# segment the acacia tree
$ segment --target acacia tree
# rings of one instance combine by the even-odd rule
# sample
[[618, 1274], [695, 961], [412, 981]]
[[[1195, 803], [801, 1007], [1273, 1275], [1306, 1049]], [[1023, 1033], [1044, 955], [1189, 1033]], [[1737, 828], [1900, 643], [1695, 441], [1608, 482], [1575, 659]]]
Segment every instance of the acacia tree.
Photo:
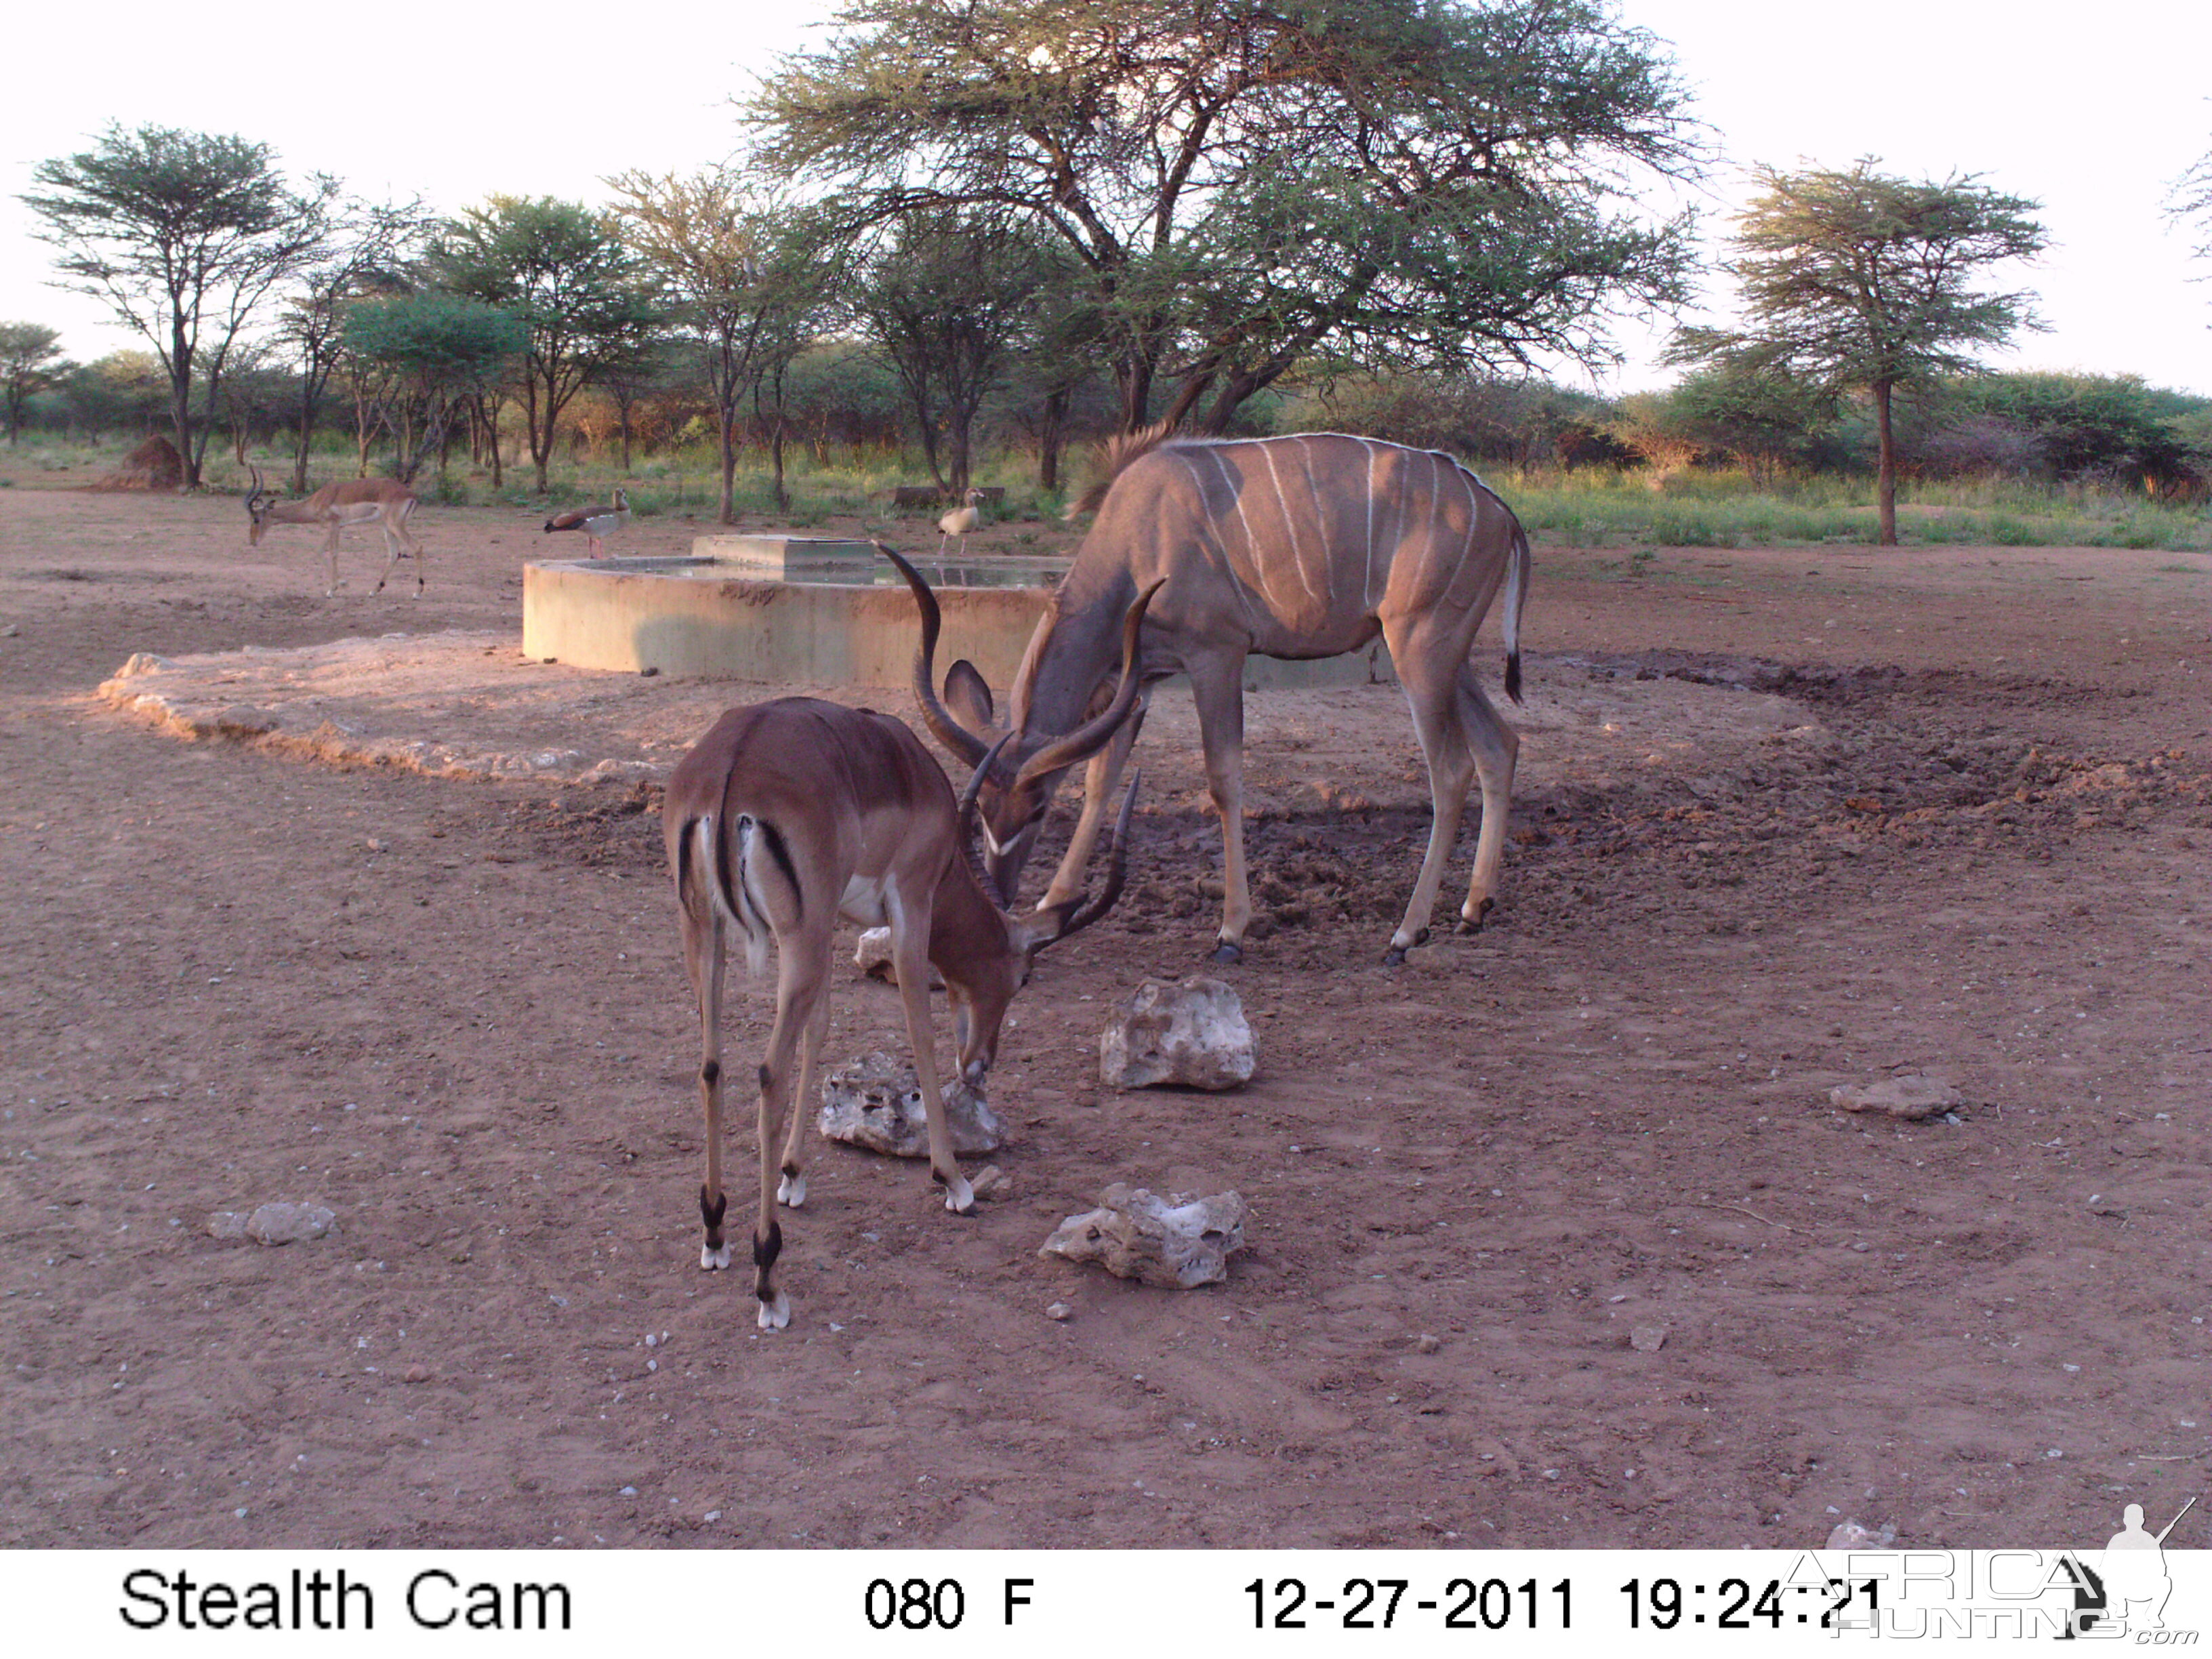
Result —
[[[787, 502], [782, 459], [785, 380], [791, 364], [809, 343], [838, 283], [829, 247], [809, 216], [774, 198], [754, 191], [735, 172], [713, 168], [686, 178], [631, 172], [610, 179], [623, 234], [659, 283], [674, 329], [700, 351], [714, 406], [720, 461], [720, 523], [734, 523], [734, 471], [741, 415], [749, 398], [770, 411], [770, 443], [776, 499]], [[763, 382], [772, 382], [774, 396], [763, 398]]]
[[930, 0], [848, 0], [830, 46], [786, 58], [749, 103], [763, 167], [836, 187], [848, 223], [865, 226], [921, 210], [987, 209], [1026, 219], [1066, 246], [1085, 270], [1130, 429], [1149, 422], [1160, 388], [1169, 417], [1220, 431], [1243, 403], [1325, 346], [1450, 364], [1564, 353], [1588, 361], [1609, 359], [1603, 320], [1618, 301], [1672, 304], [1682, 291], [1687, 220], [1654, 223], [1628, 193], [1638, 175], [1690, 173], [1701, 159], [1680, 84], [1655, 37], [1620, 22], [1602, 0], [1349, 0], [1284, 6], [1274, 0], [1008, 0], [986, 8]]
[[418, 203], [402, 205], [366, 205], [349, 208], [334, 229], [325, 257], [301, 271], [276, 332], [295, 376], [296, 431], [292, 489], [305, 494], [313, 434], [319, 422], [331, 380], [342, 356], [341, 334], [347, 305], [367, 295], [404, 294], [409, 285], [401, 272], [429, 225]]
[[2172, 185], [2164, 210], [2168, 217], [2178, 222], [2194, 222], [2196, 232], [2202, 239], [2192, 250], [2197, 258], [2212, 262], [2212, 151], [2198, 159]]
[[1773, 374], [1834, 391], [1866, 392], [1875, 410], [1880, 449], [1878, 495], [1881, 544], [1896, 546], [1894, 392], [1976, 369], [1975, 349], [2002, 344], [2021, 328], [2035, 327], [2027, 292], [1987, 292], [1976, 286], [1988, 266], [2032, 257], [2047, 245], [2047, 234], [2029, 216], [2040, 204], [1983, 187], [1974, 176], [1917, 182], [1880, 175], [1864, 157], [1847, 171], [1753, 169], [1765, 190], [1738, 218], [1735, 258], [1721, 266], [1741, 283], [1746, 325], [1741, 330], [1683, 329], [1668, 345], [1667, 360], [1678, 363], [1714, 362], [1750, 374]]
[[62, 357], [58, 331], [28, 322], [0, 323], [0, 398], [4, 398], [8, 441], [12, 448], [17, 445], [22, 406], [27, 398], [53, 387], [76, 367]]
[[1004, 376], [1030, 324], [1031, 306], [1049, 277], [1049, 268], [1033, 244], [1003, 223], [957, 214], [918, 214], [900, 221], [852, 290], [851, 310], [874, 347], [896, 374], [917, 421], [927, 462], [937, 483], [957, 495], [969, 488], [974, 421], [983, 402]]
[[[96, 297], [153, 346], [169, 380], [170, 414], [187, 489], [198, 488], [227, 362], [242, 330], [279, 286], [322, 256], [338, 182], [316, 174], [301, 192], [290, 188], [278, 172], [271, 147], [231, 136], [201, 134], [148, 125], [131, 132], [112, 124], [92, 150], [40, 163], [32, 176], [43, 191], [21, 198], [45, 224], [40, 238], [59, 250], [60, 286]], [[195, 384], [204, 392], [201, 409], [191, 406]]]
[[657, 312], [643, 276], [610, 216], [551, 198], [495, 196], [448, 223], [434, 245], [429, 263], [446, 288], [507, 312], [521, 321], [530, 335], [520, 380], [527, 435], [539, 494], [545, 493], [559, 416], [574, 397], [611, 362], [631, 356], [656, 325]]
[[343, 315], [343, 337], [346, 350], [383, 386], [386, 422], [397, 443], [394, 477], [411, 484], [426, 459], [434, 451], [444, 478], [449, 434], [485, 385], [502, 374], [526, 349], [529, 334], [520, 320], [497, 308], [458, 295], [428, 292], [356, 302]]

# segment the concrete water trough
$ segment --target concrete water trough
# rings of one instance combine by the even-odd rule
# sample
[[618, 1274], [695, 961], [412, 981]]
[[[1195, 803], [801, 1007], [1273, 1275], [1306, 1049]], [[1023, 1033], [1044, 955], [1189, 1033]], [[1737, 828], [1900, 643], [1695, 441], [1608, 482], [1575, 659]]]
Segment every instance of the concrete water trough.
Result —
[[[770, 535], [697, 537], [692, 556], [530, 562], [524, 569], [524, 653], [579, 667], [637, 673], [902, 688], [909, 684], [920, 627], [914, 598], [896, 570], [865, 540]], [[1068, 561], [1066, 557], [1002, 555], [913, 561], [938, 594], [945, 623], [938, 653], [939, 669], [967, 657], [1003, 696]], [[1387, 655], [1379, 642], [1368, 650], [1316, 663], [1248, 659], [1247, 686], [1357, 684], [1389, 678]]]

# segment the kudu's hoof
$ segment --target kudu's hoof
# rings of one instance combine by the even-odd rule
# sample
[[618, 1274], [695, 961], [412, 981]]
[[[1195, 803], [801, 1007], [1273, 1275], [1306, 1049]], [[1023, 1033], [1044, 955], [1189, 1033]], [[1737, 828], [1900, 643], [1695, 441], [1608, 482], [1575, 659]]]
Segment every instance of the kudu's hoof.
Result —
[[1241, 945], [1231, 941], [1221, 940], [1209, 955], [1208, 960], [1217, 964], [1231, 964], [1240, 963], [1244, 956]]

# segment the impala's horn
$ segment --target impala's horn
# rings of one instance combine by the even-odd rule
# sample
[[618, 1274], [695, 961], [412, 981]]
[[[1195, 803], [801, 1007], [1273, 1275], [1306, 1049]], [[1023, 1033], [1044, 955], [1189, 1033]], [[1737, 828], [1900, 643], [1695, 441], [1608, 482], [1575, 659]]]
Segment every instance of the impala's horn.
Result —
[[915, 688], [923, 719], [933, 736], [950, 752], [974, 768], [985, 758], [986, 746], [983, 740], [956, 721], [942, 703], [933, 685], [933, 653], [941, 629], [941, 611], [929, 586], [907, 558], [878, 540], [872, 544], [899, 570], [914, 592], [921, 617], [922, 638], [914, 665]]
[[982, 786], [997, 764], [1001, 752], [1014, 740], [1017, 734], [1011, 731], [1003, 734], [981, 757], [958, 800], [956, 832], [968, 865], [988, 895], [997, 890], [976, 852], [975, 834], [978, 821], [977, 803]]
[[1114, 907], [1123, 890], [1126, 878], [1132, 817], [1141, 779], [1141, 772], [1133, 773], [1112, 833], [1107, 879], [1097, 901], [1086, 903], [1082, 895], [1055, 908], [1060, 917], [1056, 930], [1044, 943], [1056, 943], [1102, 919]]

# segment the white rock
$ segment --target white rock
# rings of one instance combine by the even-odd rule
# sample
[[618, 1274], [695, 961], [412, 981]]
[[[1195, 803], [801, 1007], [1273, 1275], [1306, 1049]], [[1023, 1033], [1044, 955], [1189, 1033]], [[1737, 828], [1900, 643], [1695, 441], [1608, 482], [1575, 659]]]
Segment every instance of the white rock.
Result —
[[1100, 1040], [1101, 1077], [1107, 1085], [1127, 1090], [1167, 1083], [1211, 1091], [1231, 1089], [1249, 1081], [1257, 1069], [1254, 1038], [1236, 991], [1220, 980], [1200, 976], [1172, 985], [1148, 979], [1140, 985], [1123, 1014], [1103, 1032]]
[[329, 1231], [336, 1216], [331, 1209], [319, 1205], [274, 1202], [259, 1205], [246, 1219], [244, 1231], [247, 1236], [265, 1245], [280, 1245], [321, 1238]]
[[1227, 1257], [1243, 1247], [1244, 1201], [1234, 1190], [1203, 1199], [1179, 1194], [1167, 1200], [1117, 1182], [1101, 1194], [1099, 1208], [1065, 1219], [1041, 1248], [1039, 1254], [1060, 1255], [1079, 1262], [1096, 1261], [1116, 1275], [1169, 1289], [1188, 1289], [1227, 1278]]
[[1630, 1344], [1636, 1351], [1644, 1352], [1656, 1352], [1662, 1347], [1670, 1332], [1668, 1327], [1651, 1325], [1640, 1325], [1631, 1328]]
[[[927, 1113], [913, 1066], [878, 1050], [824, 1077], [817, 1127], [823, 1136], [896, 1157], [922, 1159], [929, 1155]], [[996, 1152], [1004, 1143], [1005, 1128], [983, 1097], [958, 1079], [944, 1081], [942, 1089], [954, 1152], [962, 1157]]]
[[1894, 1524], [1886, 1523], [1877, 1531], [1864, 1525], [1855, 1519], [1846, 1519], [1837, 1525], [1832, 1531], [1826, 1546], [1829, 1550], [1890, 1549], [1894, 1544], [1898, 1531]]
[[[859, 936], [854, 958], [855, 966], [866, 976], [895, 985], [897, 981], [892, 955], [890, 927], [883, 927], [864, 930]], [[928, 982], [933, 989], [943, 988], [942, 977], [932, 965]]]
[[1901, 1119], [1916, 1120], [1944, 1113], [1961, 1102], [1960, 1091], [1941, 1079], [1920, 1073], [1909, 1073], [1869, 1085], [1841, 1085], [1830, 1090], [1830, 1103], [1842, 1110], [1857, 1113], [1877, 1113]]

